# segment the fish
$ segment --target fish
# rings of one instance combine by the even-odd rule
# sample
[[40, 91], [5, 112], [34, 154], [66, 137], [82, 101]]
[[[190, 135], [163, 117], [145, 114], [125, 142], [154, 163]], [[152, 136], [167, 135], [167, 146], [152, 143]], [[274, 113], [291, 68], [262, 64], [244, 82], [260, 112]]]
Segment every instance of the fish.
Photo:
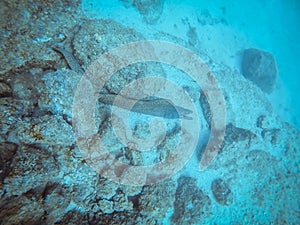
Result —
[[[115, 106], [135, 112], [169, 119], [177, 119], [181, 118], [183, 119], [192, 120], [192, 117], [187, 116], [193, 112], [180, 106], [174, 105], [170, 100], [158, 98], [149, 100], [150, 99], [142, 99], [140, 100], [131, 98], [124, 96], [118, 96], [122, 98], [122, 101], [118, 101]], [[72, 53], [63, 48], [59, 46], [51, 46], [52, 49], [62, 55], [65, 59], [70, 69], [74, 71], [79, 74], [84, 74], [84, 71]], [[109, 105], [114, 105], [114, 100], [117, 95], [113, 94], [99, 94], [99, 101], [104, 104]], [[132, 108], [128, 107], [133, 104]]]
[[99, 94], [99, 102], [108, 105], [113, 105], [114, 103], [118, 104], [115, 106], [135, 112], [154, 116], [158, 117], [162, 117], [168, 119], [177, 119], [181, 118], [183, 119], [192, 120], [192, 118], [187, 115], [193, 112], [188, 109], [182, 108], [184, 107], [174, 105], [170, 100], [166, 99], [162, 99], [160, 98], [148, 100], [149, 99], [142, 99], [138, 100], [136, 99], [130, 98], [120, 95], [118, 95], [119, 100], [115, 102], [114, 101], [117, 95], [111, 94]]
[[84, 71], [76, 59], [73, 55], [73, 54], [63, 48], [59, 46], [51, 46], [52, 49], [62, 55], [65, 59], [67, 63], [71, 70], [72, 70], [79, 74], [84, 74]]

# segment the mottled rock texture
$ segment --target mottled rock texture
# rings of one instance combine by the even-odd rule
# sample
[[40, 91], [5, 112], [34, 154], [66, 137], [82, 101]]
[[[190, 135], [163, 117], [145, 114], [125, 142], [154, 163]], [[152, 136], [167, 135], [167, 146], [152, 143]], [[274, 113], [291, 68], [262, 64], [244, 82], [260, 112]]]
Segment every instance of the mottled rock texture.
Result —
[[176, 190], [175, 197], [174, 208], [174, 212], [171, 218], [172, 224], [176, 224], [180, 225], [187, 224], [197, 224], [201, 223], [201, 220], [209, 215], [211, 208], [211, 201], [209, 197], [198, 187], [197, 188], [196, 179], [189, 177], [180, 177], [178, 180], [178, 186]]
[[257, 49], [252, 48], [244, 50], [244, 52], [242, 62], [242, 72], [244, 76], [248, 79], [252, 81], [263, 91], [267, 93], [271, 93], [273, 91], [275, 83], [276, 83], [277, 71], [276, 62], [274, 57], [272, 54], [258, 49]]
[[140, 13], [143, 17], [146, 23], [152, 24], [156, 23], [159, 19], [163, 11], [164, 1], [165, 0], [120, 0], [125, 3], [127, 4], [125, 5], [130, 5], [136, 8]]
[[233, 199], [233, 195], [227, 182], [222, 179], [218, 178], [219, 179], [215, 179], [212, 183], [211, 189], [215, 199], [219, 204], [224, 205], [228, 205], [232, 203]]
[[72, 32], [72, 28], [76, 22], [75, 16], [80, 18], [80, 11], [76, 11], [80, 1], [40, 1], [38, 2], [30, 0], [14, 1], [5, 0], [0, 2], [0, 11], [2, 18], [0, 22], [1, 32], [0, 38], [1, 42], [0, 55], [6, 57], [1, 57], [0, 70], [0, 74], [19, 69], [21, 70], [25, 68], [29, 69], [36, 68], [49, 68], [53, 67], [55, 59], [59, 58], [52, 50], [48, 48], [47, 43], [58, 41], [58, 36], [61, 34], [68, 35]]

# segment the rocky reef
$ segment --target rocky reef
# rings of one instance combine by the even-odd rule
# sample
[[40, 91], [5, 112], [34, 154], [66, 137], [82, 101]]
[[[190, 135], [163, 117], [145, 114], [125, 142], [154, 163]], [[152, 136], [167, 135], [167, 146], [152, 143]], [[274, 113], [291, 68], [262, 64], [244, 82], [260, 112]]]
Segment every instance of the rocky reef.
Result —
[[[299, 131], [275, 115], [263, 91], [271, 91], [274, 83], [272, 74], [267, 87], [252, 82], [236, 71], [214, 62], [200, 49], [196, 49], [192, 46], [197, 38], [190, 29], [190, 42], [165, 34], [156, 32], [155, 37], [164, 40], [172, 41], [191, 49], [205, 61], [218, 81], [223, 92], [226, 104], [227, 116], [225, 138], [217, 158], [205, 171], [200, 172], [197, 168], [185, 167], [175, 175], [156, 184], [140, 186], [127, 186], [107, 179], [92, 168], [83, 156], [77, 144], [72, 125], [72, 106], [75, 90], [83, 74], [70, 68], [65, 59], [51, 48], [54, 44], [63, 47], [72, 54], [84, 71], [100, 55], [109, 50], [122, 44], [146, 39], [142, 34], [111, 19], [88, 19], [81, 13], [79, 1], [14, 1], [2, 0], [0, 4], [1, 16], [0, 40], [2, 44], [0, 66], [0, 224], [176, 224], [219, 224], [230, 221], [236, 224], [255, 224], [259, 223], [296, 224], [300, 219], [299, 211], [300, 187], [299, 179], [300, 135]], [[180, 120], [166, 120], [168, 130], [165, 138], [150, 152], [140, 152], [119, 142], [114, 135], [110, 117], [111, 107], [97, 101], [95, 112], [97, 132], [100, 136], [115, 158], [129, 165], [146, 165], [168, 160], [181, 137]], [[152, 62], [146, 63], [142, 62], [131, 65], [116, 72], [106, 83], [101, 92], [105, 94], [117, 94], [132, 81], [148, 76], [167, 77], [163, 64]], [[208, 103], [200, 88], [186, 85], [185, 88], [190, 95], [194, 96], [193, 103], [198, 105], [202, 131], [209, 133], [212, 118]], [[164, 1], [131, 1], [129, 2], [141, 12], [148, 23], [155, 23], [162, 13]], [[143, 116], [137, 113], [133, 126], [133, 134], [140, 137], [147, 137], [150, 129]], [[193, 159], [200, 158], [208, 138], [204, 137], [196, 150], [196, 155]], [[159, 90], [164, 88], [164, 82], [154, 87]], [[152, 7], [145, 9], [146, 4]]]

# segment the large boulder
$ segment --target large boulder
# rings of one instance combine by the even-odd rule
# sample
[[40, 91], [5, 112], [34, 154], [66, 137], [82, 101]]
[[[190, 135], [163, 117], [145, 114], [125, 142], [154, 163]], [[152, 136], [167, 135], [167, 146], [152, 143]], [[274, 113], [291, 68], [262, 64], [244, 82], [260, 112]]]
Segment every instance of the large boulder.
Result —
[[242, 73], [245, 77], [253, 82], [263, 91], [267, 93], [271, 93], [273, 91], [276, 80], [277, 75], [277, 71], [276, 62], [274, 57], [272, 54], [258, 49], [251, 48], [245, 50], [243, 55], [242, 64]]

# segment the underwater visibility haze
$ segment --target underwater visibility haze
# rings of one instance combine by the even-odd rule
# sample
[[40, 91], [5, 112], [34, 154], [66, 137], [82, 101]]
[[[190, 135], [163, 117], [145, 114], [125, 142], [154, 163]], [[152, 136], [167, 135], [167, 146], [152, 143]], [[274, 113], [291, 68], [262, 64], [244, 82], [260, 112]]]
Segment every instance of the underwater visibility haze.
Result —
[[237, 224], [300, 224], [300, 78], [299, 73], [300, 43], [300, 2], [296, 0], [246, 0], [236, 1], [214, 0], [210, 1], [190, 0], [57, 0], [44, 1], [22, 0], [0, 0], [0, 61], [0, 224], [140, 224], [144, 225]]

